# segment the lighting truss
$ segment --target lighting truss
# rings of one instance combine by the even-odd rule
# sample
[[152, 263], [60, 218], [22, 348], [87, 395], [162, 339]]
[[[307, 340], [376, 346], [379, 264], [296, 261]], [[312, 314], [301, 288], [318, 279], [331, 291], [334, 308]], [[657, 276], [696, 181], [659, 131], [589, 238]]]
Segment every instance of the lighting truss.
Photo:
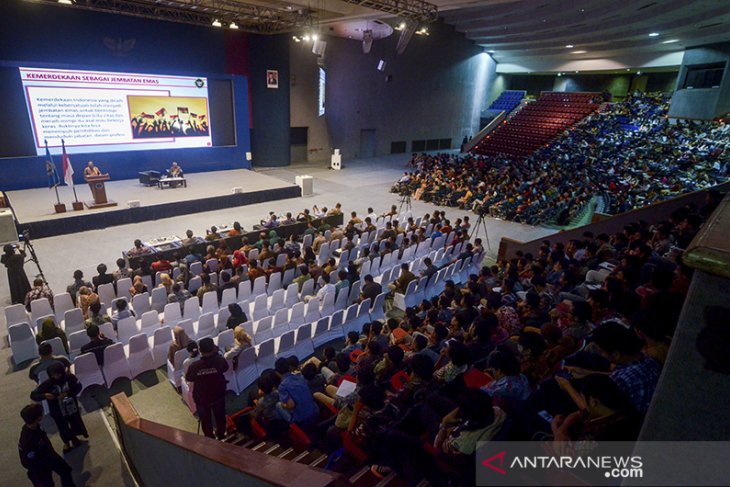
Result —
[[357, 5], [379, 11], [388, 13], [403, 18], [416, 20], [422, 22], [432, 22], [437, 20], [438, 16], [438, 6], [421, 0], [342, 0], [343, 2]]
[[215, 19], [226, 25], [234, 21], [241, 31], [268, 34], [282, 33], [313, 25], [314, 21], [313, 13], [306, 8], [278, 9], [249, 4], [236, 0], [73, 0], [73, 5], [63, 5], [54, 0], [29, 0], [34, 2], [105, 12], [198, 25], [210, 26]]

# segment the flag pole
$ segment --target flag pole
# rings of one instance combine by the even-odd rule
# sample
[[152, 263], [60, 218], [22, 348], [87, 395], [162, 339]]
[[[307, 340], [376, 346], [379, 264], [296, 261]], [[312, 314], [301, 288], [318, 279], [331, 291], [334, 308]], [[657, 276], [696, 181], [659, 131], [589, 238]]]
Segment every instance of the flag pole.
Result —
[[57, 204], [61, 204], [59, 195], [57, 187], [58, 187], [57, 183], [54, 187], [55, 193], [57, 197]]

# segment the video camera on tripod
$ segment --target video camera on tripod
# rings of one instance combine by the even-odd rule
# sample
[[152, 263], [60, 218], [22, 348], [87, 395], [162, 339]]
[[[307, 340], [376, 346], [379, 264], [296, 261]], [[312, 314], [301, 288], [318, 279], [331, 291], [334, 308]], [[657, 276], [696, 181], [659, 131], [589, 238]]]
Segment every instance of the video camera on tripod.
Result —
[[31, 235], [30, 228], [26, 227], [27, 228], [23, 229], [19, 235], [19, 241], [23, 242], [23, 250], [28, 252], [30, 258], [25, 262], [33, 262], [38, 269], [40, 277], [46, 285], [48, 284], [40, 264], [31, 239]]

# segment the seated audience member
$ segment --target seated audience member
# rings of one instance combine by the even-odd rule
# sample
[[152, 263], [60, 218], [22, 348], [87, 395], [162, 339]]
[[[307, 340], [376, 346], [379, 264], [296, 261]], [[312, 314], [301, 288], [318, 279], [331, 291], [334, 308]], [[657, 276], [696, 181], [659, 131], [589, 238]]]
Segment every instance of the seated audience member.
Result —
[[183, 371], [183, 377], [186, 374], [191, 364], [195, 362], [200, 359], [200, 353], [198, 344], [195, 340], [191, 340], [188, 344], [186, 348], [188, 352], [189, 356], [184, 360], [182, 365]]
[[272, 369], [265, 369], [261, 374], [257, 382], [258, 391], [257, 396], [253, 401], [254, 408], [253, 413], [253, 418], [263, 426], [269, 436], [277, 437], [279, 430], [284, 429], [278, 426], [278, 423], [282, 423], [288, 430], [288, 423], [283, 422], [279, 417], [277, 411], [277, 405], [279, 402], [279, 396], [277, 388], [280, 383], [280, 379], [277, 373]]
[[102, 263], [97, 266], [97, 276], [92, 277], [92, 281], [94, 290], [98, 290], [99, 285], [113, 283], [115, 280], [113, 275], [107, 273], [107, 266]]
[[239, 236], [243, 234], [244, 230], [240, 223], [241, 222], [236, 221], [234, 222], [233, 223], [232, 227], [233, 228], [228, 231], [228, 237], [235, 236]]
[[182, 240], [182, 245], [186, 247], [188, 247], [201, 242], [203, 240], [198, 237], [195, 236], [193, 231], [189, 229], [187, 230], [186, 231], [186, 238]]
[[82, 286], [79, 291], [78, 306], [82, 311], [84, 319], [89, 319], [89, 311], [91, 304], [96, 302], [100, 302], [99, 296], [88, 287]]
[[323, 302], [327, 294], [336, 294], [337, 290], [335, 285], [330, 283], [330, 275], [327, 273], [323, 273], [320, 278], [322, 282], [322, 284], [320, 288], [317, 292], [315, 296], [307, 296], [304, 298], [305, 302], [309, 302], [311, 299], [318, 298], [321, 304]]
[[151, 270], [153, 273], [162, 272], [166, 273], [172, 271], [172, 264], [169, 260], [165, 259], [160, 255], [158, 254], [150, 265]]
[[249, 279], [252, 283], [258, 278], [266, 275], [265, 270], [259, 266], [257, 260], [253, 259], [249, 263], [248, 275]]
[[268, 220], [261, 220], [261, 222], [260, 223], [262, 227], [269, 229], [278, 228], [280, 224], [275, 213], [271, 212]]
[[379, 283], [375, 282], [372, 275], [368, 274], [363, 279], [364, 283], [361, 289], [361, 293], [360, 300], [371, 299], [371, 304], [374, 303], [375, 299], [378, 295], [382, 293], [382, 287]]
[[92, 284], [87, 281], [83, 280], [83, 272], [78, 269], [74, 271], [73, 278], [74, 279], [73, 283], [67, 286], [66, 290], [71, 296], [73, 303], [76, 304], [77, 294], [81, 288], [85, 286], [91, 289]]
[[67, 354], [69, 351], [68, 344], [66, 335], [64, 331], [56, 325], [54, 318], [48, 317], [41, 322], [40, 330], [36, 336], [36, 342], [40, 345], [45, 341], [58, 337], [61, 339], [64, 348]]
[[394, 281], [387, 286], [391, 291], [396, 292], [401, 294], [405, 294], [409, 283], [418, 278], [410, 271], [408, 262], [401, 264], [401, 271], [399, 277]]
[[129, 250], [127, 252], [127, 256], [130, 258], [148, 255], [152, 253], [152, 249], [143, 245], [141, 239], [136, 239], [134, 242], [134, 246]]
[[234, 328], [234, 343], [232, 348], [224, 353], [225, 360], [232, 360], [234, 365], [234, 370], [237, 366], [237, 361], [242, 351], [252, 346], [252, 339], [241, 325]]
[[294, 423], [300, 426], [305, 426], [310, 425], [315, 422], [319, 414], [319, 410], [310, 392], [307, 382], [301, 375], [292, 373], [292, 369], [287, 358], [281, 357], [276, 360], [275, 366], [276, 372], [281, 376], [281, 382], [278, 388], [279, 398], [279, 402], [276, 407], [279, 418], [290, 423]]
[[117, 268], [112, 275], [115, 282], [123, 278], [132, 278], [132, 271], [126, 264], [125, 259], [119, 258], [116, 262]]
[[117, 299], [115, 309], [112, 315], [111, 320], [115, 331], [117, 331], [118, 323], [121, 320], [128, 317], [136, 317], [135, 313], [130, 309], [126, 300], [124, 299]]
[[310, 275], [309, 268], [306, 264], [299, 265], [300, 276], [296, 277], [291, 283], [297, 285], [299, 292], [301, 292], [304, 282], [312, 278]]
[[592, 334], [592, 341], [598, 348], [599, 353], [614, 364], [610, 377], [629, 398], [634, 407], [641, 415], [645, 415], [647, 411], [661, 372], [661, 366], [653, 359], [642, 352], [644, 344], [635, 332], [616, 322], [609, 322], [598, 327]]
[[330, 210], [329, 209], [328, 216], [336, 216], [342, 214], [342, 206], [340, 202], [336, 203], [335, 207]]
[[281, 225], [290, 225], [296, 223], [296, 220], [292, 217], [292, 213], [291, 212], [287, 212], [285, 216], [286, 217], [281, 220]]
[[203, 296], [208, 292], [213, 292], [217, 291], [217, 286], [211, 282], [210, 275], [204, 272], [200, 274], [200, 276], [202, 283], [196, 294], [199, 300], [201, 307], [203, 302]]
[[184, 329], [178, 325], [173, 328], [173, 340], [169, 347], [168, 352], [168, 360], [171, 364], [174, 363], [174, 357], [177, 351], [186, 349], [188, 345], [192, 340], [186, 333]]
[[54, 307], [53, 293], [49, 287], [44, 282], [42, 278], [35, 278], [33, 282], [33, 288], [25, 295], [24, 302], [27, 311], [31, 312], [31, 307], [30, 303], [38, 299], [47, 298], [52, 308]]
[[141, 275], [136, 275], [133, 279], [133, 283], [129, 290], [130, 296], [133, 296], [149, 292], [148, 288], [142, 279]]
[[93, 324], [86, 328], [86, 332], [90, 340], [88, 343], [81, 347], [80, 352], [81, 354], [88, 353], [93, 353], [99, 366], [104, 366], [104, 349], [114, 343], [111, 339], [104, 336], [97, 325]]
[[343, 269], [338, 272], [338, 281], [335, 287], [336, 294], [339, 294], [340, 291], [344, 290], [344, 292], [349, 292], [350, 287], [350, 283], [348, 279], [348, 275], [347, 271]]
[[92, 325], [100, 326], [107, 322], [111, 322], [111, 318], [107, 314], [103, 312], [100, 301], [96, 300], [89, 305], [89, 314], [88, 318], [84, 322], [84, 326], [88, 329]]
[[445, 347], [442, 348], [440, 357], [436, 364], [438, 368], [434, 373], [434, 379], [441, 383], [448, 384], [453, 382], [467, 370], [470, 358], [468, 348], [461, 342], [454, 339], [450, 339]]
[[247, 321], [247, 317], [243, 310], [238, 303], [232, 303], [228, 305], [228, 309], [230, 313], [230, 315], [226, 322], [226, 327], [229, 329], [234, 329]]
[[159, 285], [156, 287], [163, 288], [168, 296], [172, 291], [173, 281], [168, 273], [163, 272], [159, 276]]
[[518, 360], [512, 353], [504, 351], [496, 351], [488, 357], [487, 371], [495, 380], [482, 388], [495, 400], [499, 399], [508, 404], [525, 401], [531, 393], [529, 381], [525, 375], [521, 373], [520, 364]]
[[301, 372], [302, 377], [306, 380], [310, 391], [313, 395], [318, 392], [320, 393], [324, 393], [326, 384], [326, 381], [323, 375], [317, 370], [317, 366], [313, 363], [308, 363], [302, 367]]
[[38, 346], [39, 358], [35, 359], [30, 365], [28, 374], [30, 379], [36, 382], [40, 382], [39, 377], [41, 373], [46, 371], [51, 364], [56, 363], [61, 363], [67, 370], [70, 369], [71, 363], [65, 356], [54, 356], [53, 353], [52, 346], [48, 343], [43, 343]]
[[168, 295], [167, 302], [170, 303], [178, 303], [182, 314], [184, 307], [184, 302], [193, 295], [178, 282], [175, 282], [171, 287], [171, 291]]

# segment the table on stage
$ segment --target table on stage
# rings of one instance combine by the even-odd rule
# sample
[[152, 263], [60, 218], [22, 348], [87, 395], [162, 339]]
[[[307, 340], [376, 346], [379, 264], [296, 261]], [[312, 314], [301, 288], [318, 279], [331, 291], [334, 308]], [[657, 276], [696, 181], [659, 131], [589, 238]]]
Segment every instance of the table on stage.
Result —
[[177, 187], [181, 183], [183, 187], [187, 187], [187, 183], [185, 177], [162, 177], [157, 181], [158, 189], [164, 189], [165, 184], [169, 187]]

